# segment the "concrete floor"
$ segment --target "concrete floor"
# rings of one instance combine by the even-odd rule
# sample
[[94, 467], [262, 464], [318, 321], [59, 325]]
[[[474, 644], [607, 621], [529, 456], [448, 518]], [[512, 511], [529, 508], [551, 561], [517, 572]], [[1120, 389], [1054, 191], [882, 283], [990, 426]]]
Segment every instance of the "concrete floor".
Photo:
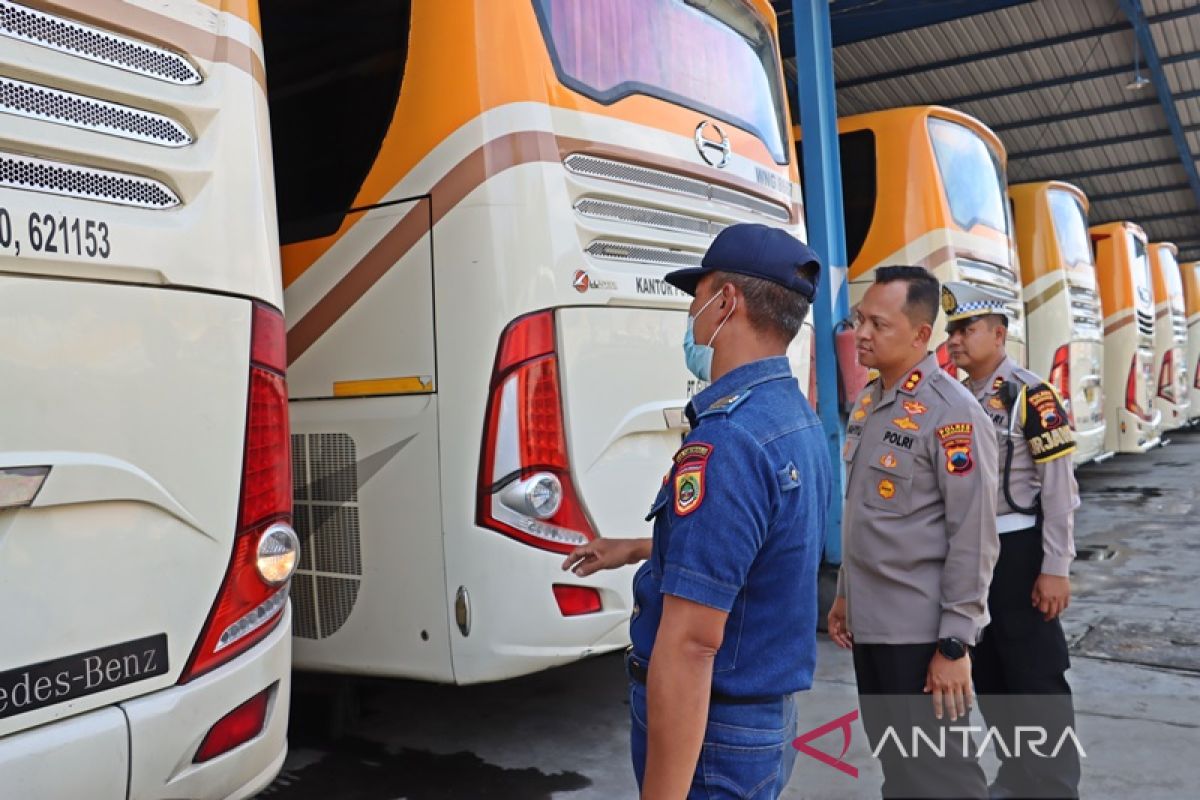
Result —
[[[1144, 456], [1123, 456], [1078, 471], [1083, 503], [1077, 515], [1077, 545], [1082, 556], [1073, 569], [1074, 600], [1064, 619], [1072, 646], [1073, 669], [1068, 673], [1076, 694], [1077, 732], [1085, 751], [1083, 797], [1136, 797], [1140, 800], [1197, 796], [1200, 770], [1200, 433], [1175, 434], [1171, 445]], [[449, 687], [391, 681], [354, 684], [362, 713], [335, 738], [310, 694], [295, 697], [291, 752], [280, 778], [260, 796], [264, 800], [422, 800], [596, 800], [637, 796], [628, 760], [626, 686], [619, 656], [610, 655], [498, 685]], [[880, 771], [856, 722], [846, 760], [860, 770], [856, 779], [800, 753], [785, 798], [878, 798]], [[857, 707], [850, 657], [821, 636], [817, 681], [799, 700], [802, 732], [853, 711]], [[821, 750], [839, 752], [841, 736], [835, 732], [812, 744]], [[992, 775], [996, 764], [988, 754], [984, 767]]]

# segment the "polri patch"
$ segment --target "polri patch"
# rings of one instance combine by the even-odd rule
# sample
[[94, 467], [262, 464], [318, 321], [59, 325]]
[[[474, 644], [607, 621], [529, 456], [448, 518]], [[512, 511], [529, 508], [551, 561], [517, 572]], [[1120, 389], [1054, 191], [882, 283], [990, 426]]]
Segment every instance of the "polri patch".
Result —
[[705, 475], [707, 462], [713, 450], [713, 446], [703, 443], [689, 443], [681, 448], [675, 455], [674, 498], [675, 513], [679, 516], [685, 516], [693, 512], [702, 504], [705, 493]]
[[947, 473], [954, 475], [965, 475], [972, 471], [974, 464], [972, 453], [972, 439], [973, 425], [969, 423], [953, 423], [937, 429], [937, 436], [946, 454], [945, 466]]

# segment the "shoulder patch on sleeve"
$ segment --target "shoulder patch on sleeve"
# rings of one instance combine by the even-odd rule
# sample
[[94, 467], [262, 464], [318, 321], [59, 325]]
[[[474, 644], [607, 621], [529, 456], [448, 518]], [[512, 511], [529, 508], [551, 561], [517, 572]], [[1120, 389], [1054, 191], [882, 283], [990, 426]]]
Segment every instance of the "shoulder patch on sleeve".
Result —
[[676, 453], [674, 460], [676, 465], [674, 475], [674, 503], [675, 513], [679, 516], [685, 516], [695, 511], [702, 504], [705, 493], [705, 482], [707, 462], [714, 449], [710, 444], [696, 442], [686, 444]]
[[946, 455], [945, 468], [947, 473], [958, 476], [967, 474], [973, 470], [974, 464], [972, 451], [973, 439], [973, 424], [968, 422], [956, 422], [937, 428], [936, 433], [939, 441]]
[[1069, 423], [1069, 418], [1057, 393], [1050, 384], [1038, 383], [1027, 388], [1023, 413], [1023, 432], [1028, 443], [1033, 460], [1041, 464], [1071, 453], [1075, 450], [1074, 435]]

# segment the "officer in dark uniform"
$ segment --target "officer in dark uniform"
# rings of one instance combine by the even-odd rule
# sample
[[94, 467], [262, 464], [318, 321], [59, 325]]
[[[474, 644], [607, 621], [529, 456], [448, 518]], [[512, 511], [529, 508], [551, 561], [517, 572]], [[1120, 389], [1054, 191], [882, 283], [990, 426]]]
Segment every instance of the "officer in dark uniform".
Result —
[[814, 252], [784, 231], [760, 225], [739, 224], [726, 229], [714, 240], [700, 267], [672, 272], [665, 280], [693, 296], [684, 348], [689, 369], [709, 386], [693, 398], [685, 412], [693, 428], [674, 457], [647, 518], [654, 521], [652, 540], [599, 539], [574, 551], [563, 565], [581, 575], [645, 559], [634, 579], [634, 605], [629, 656], [632, 759], [643, 798], [774, 798], [785, 788], [795, 757], [796, 713], [792, 694], [810, 687], [815, 664], [816, 582], [831, 488], [829, 460], [821, 425], [793, 376], [785, 352], [800, 327], [815, 293], [818, 265]]
[[1073, 704], [1065, 673], [1069, 666], [1068, 646], [1058, 617], [1070, 602], [1069, 566], [1074, 556], [1073, 515], [1080, 502], [1071, 459], [1076, 447], [1067, 413], [1055, 389], [1031, 372], [1019, 366], [1005, 353], [1010, 298], [984, 287], [952, 282], [943, 286], [942, 303], [947, 319], [948, 351], [957, 366], [969, 373], [965, 384], [993, 421], [999, 445], [1000, 481], [996, 506], [1001, 548], [988, 599], [991, 621], [974, 653], [973, 676], [985, 720], [1008, 742], [1009, 752], [995, 748], [1002, 765], [990, 789], [992, 797], [1077, 798], [1081, 764], [1075, 747], [1068, 741], [1053, 759], [1033, 755], [1026, 750], [1017, 758], [1016, 726], [1046, 728], [1050, 751], [1060, 740], [1065, 727], [1074, 725]]

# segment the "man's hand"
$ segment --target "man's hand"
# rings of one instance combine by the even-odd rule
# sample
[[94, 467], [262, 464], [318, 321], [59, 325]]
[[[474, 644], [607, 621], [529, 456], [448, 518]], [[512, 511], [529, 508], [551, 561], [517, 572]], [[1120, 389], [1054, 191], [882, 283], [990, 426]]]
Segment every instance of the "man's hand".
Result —
[[1041, 573], [1036, 581], [1032, 593], [1032, 605], [1042, 613], [1046, 622], [1051, 621], [1060, 615], [1069, 606], [1070, 598], [1070, 583], [1068, 577]]
[[836, 597], [827, 617], [827, 631], [832, 640], [841, 648], [850, 649], [853, 644], [853, 637], [847, 625], [846, 602], [845, 597]]
[[562, 569], [572, 571], [576, 576], [583, 577], [605, 569], [615, 569], [647, 559], [651, 551], [652, 539], [611, 539], [602, 537], [574, 549], [563, 562]]
[[973, 702], [971, 682], [971, 658], [969, 654], [955, 660], [948, 659], [939, 652], [935, 652], [928, 669], [924, 692], [932, 694], [935, 717], [939, 720], [943, 718], [945, 708], [949, 710], [951, 720], [955, 721], [971, 709]]

